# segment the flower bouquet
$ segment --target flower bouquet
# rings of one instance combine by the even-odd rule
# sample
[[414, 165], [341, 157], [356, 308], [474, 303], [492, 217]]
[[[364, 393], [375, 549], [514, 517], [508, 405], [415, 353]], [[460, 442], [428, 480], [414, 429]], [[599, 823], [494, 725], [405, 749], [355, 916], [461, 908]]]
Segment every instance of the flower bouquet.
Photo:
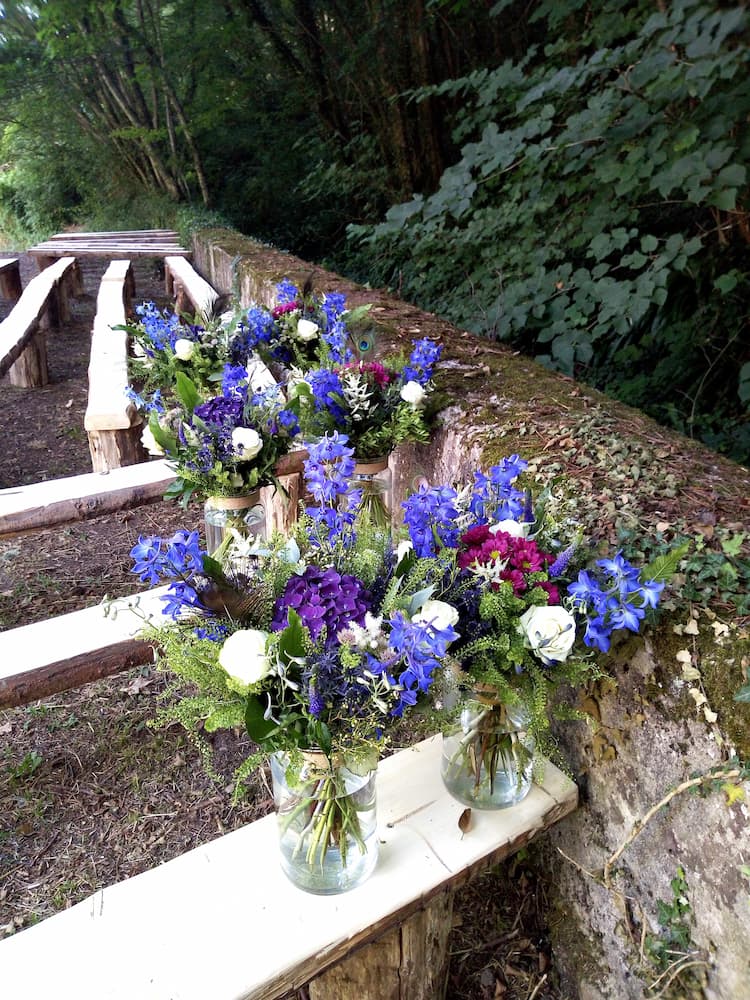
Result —
[[357, 498], [352, 499], [335, 438], [309, 447], [308, 488], [318, 505], [307, 510], [291, 539], [271, 538], [263, 551], [262, 573], [245, 574], [227, 550], [218, 561], [199, 549], [197, 533], [179, 532], [170, 539], [142, 538], [133, 550], [134, 571], [146, 583], [170, 581], [164, 609], [170, 621], [153, 632], [168, 668], [197, 687], [196, 693], [163, 710], [162, 721], [178, 719], [193, 733], [243, 725], [257, 747], [237, 773], [239, 782], [265, 759], [271, 759], [283, 869], [298, 886], [316, 893], [339, 892], [357, 884], [370, 873], [376, 858], [374, 768], [390, 727], [430, 689], [457, 638], [455, 609], [431, 599], [432, 589], [421, 586], [429, 569], [411, 556], [408, 565], [394, 556], [389, 538], [363, 516], [355, 516]]
[[302, 433], [307, 439], [333, 433], [344, 435], [356, 460], [351, 473], [363, 495], [363, 503], [370, 508], [370, 515], [386, 528], [391, 522], [389, 474], [387, 470], [388, 455], [398, 444], [408, 441], [425, 442], [429, 440], [430, 399], [434, 389], [432, 378], [434, 367], [440, 356], [441, 347], [427, 338], [415, 342], [409, 359], [386, 358], [381, 361], [355, 360], [312, 369], [304, 374], [295, 374], [288, 387], [289, 398], [298, 401]]
[[248, 324], [253, 316], [254, 330], [250, 340], [262, 358], [270, 365], [277, 363], [287, 370], [294, 368], [304, 371], [326, 363], [344, 363], [353, 357], [355, 329], [360, 325], [370, 308], [369, 304], [347, 311], [345, 295], [334, 291], [317, 296], [309, 280], [301, 290], [286, 278], [276, 285], [276, 303], [264, 317], [262, 307], [256, 306], [248, 312]]
[[481, 808], [497, 808], [520, 800], [530, 788], [535, 752], [552, 750], [548, 704], [556, 687], [566, 684], [578, 687], [602, 673], [592, 650], [607, 651], [612, 631], [623, 628], [638, 632], [648, 609], [655, 608], [669, 571], [666, 565], [637, 570], [618, 553], [614, 558], [597, 560], [593, 569], [572, 573], [586, 555], [578, 532], [570, 539], [561, 539], [561, 527], [545, 515], [543, 506], [535, 512], [529, 494], [519, 490], [515, 483], [527, 464], [515, 454], [490, 469], [488, 474], [475, 473], [474, 482], [459, 491], [447, 486], [422, 488], [404, 502], [405, 518], [416, 558], [423, 560], [433, 557], [445, 568], [435, 592], [459, 611], [460, 639], [450, 648], [454, 666], [446, 699], [454, 704], [454, 717], [444, 739], [443, 776], [446, 786], [461, 802]]
[[245, 368], [233, 369], [226, 370], [220, 394], [204, 400], [191, 380], [181, 372], [176, 377], [176, 404], [169, 410], [152, 404], [143, 440], [152, 453], [167, 456], [178, 477], [165, 494], [166, 499], [180, 498], [185, 506], [195, 492], [206, 501], [206, 526], [209, 550], [213, 552], [227, 535], [227, 527], [257, 535], [265, 535], [265, 520], [258, 492], [263, 485], [278, 484], [278, 475], [284, 474], [283, 462], [299, 430], [294, 405], [288, 406], [278, 386], [274, 385], [262, 392], [253, 391]]

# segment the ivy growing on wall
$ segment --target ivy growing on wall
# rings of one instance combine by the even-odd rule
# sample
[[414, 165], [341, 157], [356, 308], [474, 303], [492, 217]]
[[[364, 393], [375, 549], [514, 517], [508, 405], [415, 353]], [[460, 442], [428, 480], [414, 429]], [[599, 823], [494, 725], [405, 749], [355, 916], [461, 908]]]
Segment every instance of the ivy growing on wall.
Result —
[[750, 459], [750, 342], [746, 303], [750, 298], [748, 178], [750, 155], [747, 18], [745, 9], [684, 0], [660, 6], [615, 1], [591, 6], [571, 1], [539, 4], [534, 18], [546, 20], [547, 46], [529, 49], [524, 60], [482, 70], [432, 89], [462, 97], [466, 103], [454, 126], [462, 153], [432, 194], [392, 207], [381, 224], [349, 230], [370, 256], [371, 278], [399, 286], [402, 294], [472, 330], [513, 343], [545, 363], [591, 383], [742, 459]]

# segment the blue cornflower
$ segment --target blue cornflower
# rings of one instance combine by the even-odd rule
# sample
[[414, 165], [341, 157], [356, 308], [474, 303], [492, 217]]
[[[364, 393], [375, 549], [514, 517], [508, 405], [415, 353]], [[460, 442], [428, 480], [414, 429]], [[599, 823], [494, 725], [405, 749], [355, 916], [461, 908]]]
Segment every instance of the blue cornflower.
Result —
[[402, 377], [404, 382], [415, 381], [424, 386], [429, 382], [432, 376], [434, 366], [440, 358], [442, 351], [442, 346], [427, 338], [423, 338], [414, 342], [413, 349], [408, 362], [404, 368]]

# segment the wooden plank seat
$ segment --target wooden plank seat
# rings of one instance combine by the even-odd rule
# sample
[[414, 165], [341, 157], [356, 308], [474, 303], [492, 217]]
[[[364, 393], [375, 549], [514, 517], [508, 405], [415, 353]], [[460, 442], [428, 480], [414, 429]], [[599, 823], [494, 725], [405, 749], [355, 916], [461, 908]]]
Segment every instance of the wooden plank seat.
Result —
[[192, 266], [186, 258], [177, 256], [166, 256], [165, 261], [165, 274], [166, 294], [174, 299], [176, 312], [180, 315], [187, 313], [204, 321], [211, 317], [214, 305], [219, 297], [217, 292]]
[[21, 297], [22, 288], [18, 256], [10, 258], [0, 258], [0, 297], [15, 303]]
[[0, 942], [0, 966], [7, 995], [42, 1000], [53, 996], [73, 1000], [274, 1000], [307, 983], [311, 1000], [364, 996], [385, 1000], [442, 997], [451, 924], [453, 892], [477, 874], [504, 859], [575, 808], [578, 790], [558, 769], [547, 763], [544, 780], [516, 807], [494, 812], [474, 812], [470, 829], [462, 835], [457, 822], [464, 808], [444, 792], [439, 773], [441, 737], [434, 737], [381, 761], [377, 778], [379, 861], [368, 882], [342, 895], [320, 896], [303, 893], [286, 880], [279, 867], [276, 816], [267, 816], [140, 875], [101, 890], [84, 901]]
[[[166, 460], [154, 460], [101, 472], [95, 472], [0, 490], [0, 537], [11, 537], [124, 510], [161, 500], [165, 491], [176, 477]], [[300, 494], [300, 476], [307, 453], [301, 450], [285, 456], [277, 464], [276, 473], [287, 492], [287, 497], [282, 497], [271, 487], [264, 488], [262, 495], [267, 512], [267, 521], [271, 530], [287, 531], [293, 521]]]
[[84, 425], [88, 435], [93, 471], [100, 472], [144, 461], [148, 456], [140, 440], [143, 427], [142, 417], [126, 392], [129, 382], [127, 366], [128, 343], [126, 330], [113, 328], [125, 325], [128, 300], [132, 301], [133, 291], [132, 273], [129, 260], [116, 260], [109, 265], [100, 284], [92, 334], [89, 370], [89, 393]]
[[35, 258], [40, 269], [45, 267], [57, 257], [68, 254], [73, 254], [78, 257], [88, 256], [133, 258], [138, 257], [162, 257], [169, 255], [191, 257], [191, 251], [181, 245], [179, 234], [172, 230], [134, 230], [130, 231], [98, 233], [94, 232], [60, 233], [30, 248], [28, 253]]
[[[154, 660], [151, 646], [135, 637], [143, 623], [143, 619], [130, 609], [126, 600], [117, 603], [121, 611], [114, 617], [105, 616], [104, 605], [99, 605], [0, 632], [0, 709], [21, 705]], [[157, 621], [163, 604], [159, 598], [166, 588], [157, 588], [134, 596], [131, 602], [141, 608], [146, 616], [153, 615]]]
[[9, 373], [11, 384], [23, 387], [37, 387], [48, 384], [46, 330], [69, 318], [68, 294], [81, 294], [80, 268], [74, 256], [62, 256], [49, 267], [42, 271], [29, 282], [8, 316], [0, 324], [0, 376]]
[[68, 477], [0, 490], [0, 536], [9, 537], [103, 515], [158, 501], [176, 477], [165, 460], [155, 460], [105, 471]]

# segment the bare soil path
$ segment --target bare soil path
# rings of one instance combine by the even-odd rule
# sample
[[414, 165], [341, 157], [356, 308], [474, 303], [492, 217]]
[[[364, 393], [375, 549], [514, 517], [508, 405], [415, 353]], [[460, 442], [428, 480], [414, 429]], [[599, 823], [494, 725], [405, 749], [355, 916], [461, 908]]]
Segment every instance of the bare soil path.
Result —
[[[167, 682], [165, 676], [147, 667], [0, 714], [0, 937], [12, 934], [80, 900], [102, 887], [136, 874], [267, 813], [273, 806], [266, 777], [261, 772], [241, 805], [232, 805], [232, 771], [247, 749], [242, 732], [218, 737], [215, 746], [223, 781], [216, 785], [206, 776], [197, 753], [180, 729], [154, 730], [150, 725]], [[120, 596], [139, 589], [127, 555], [140, 534], [167, 534], [179, 527], [200, 527], [200, 512], [164, 503], [0, 542], [0, 630], [99, 603], [103, 595]], [[458, 893], [448, 1000], [561, 1000], [552, 984], [551, 958], [545, 928], [544, 886], [524, 861], [514, 860]], [[48, 336], [50, 386], [32, 390], [19, 389], [0, 379], [0, 488], [91, 471], [83, 418], [86, 405], [88, 355], [98, 283], [108, 261], [90, 258], [83, 263], [84, 295], [72, 304], [72, 322]], [[157, 261], [134, 262], [137, 302], [148, 298], [164, 305], [164, 288]], [[36, 272], [34, 262], [22, 257], [23, 284]], [[11, 305], [0, 301], [0, 319]]]

